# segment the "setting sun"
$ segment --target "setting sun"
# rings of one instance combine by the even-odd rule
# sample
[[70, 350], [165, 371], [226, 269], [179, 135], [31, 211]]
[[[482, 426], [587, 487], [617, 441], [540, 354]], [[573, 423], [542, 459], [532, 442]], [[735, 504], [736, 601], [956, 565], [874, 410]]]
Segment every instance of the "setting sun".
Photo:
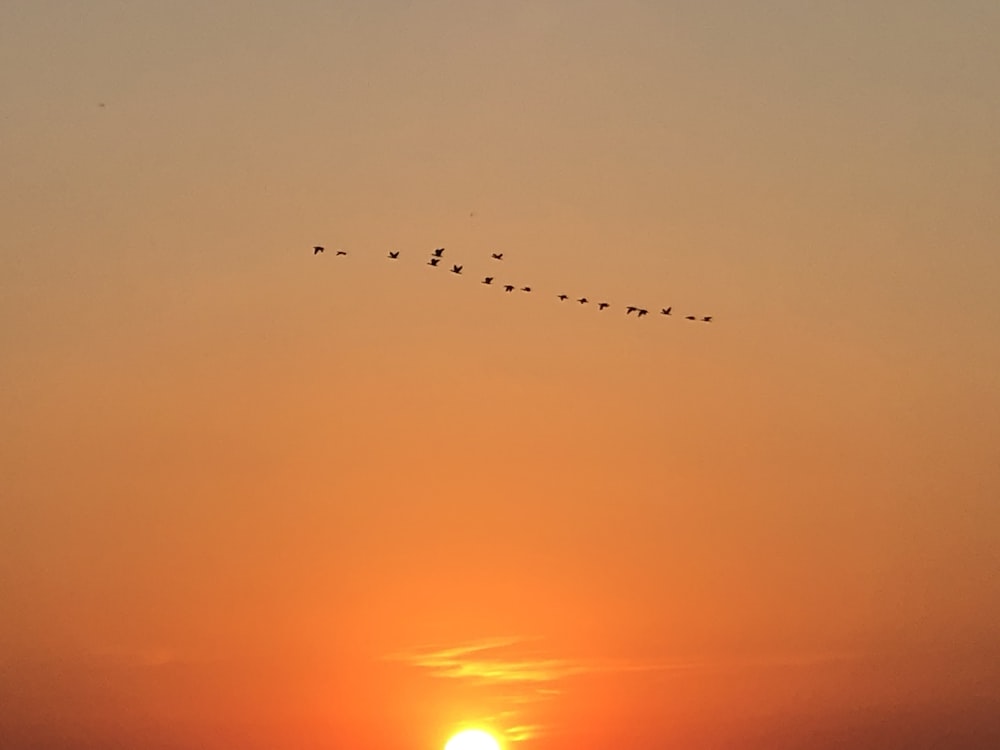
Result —
[[500, 750], [500, 744], [493, 736], [483, 730], [473, 729], [460, 731], [450, 739], [445, 746], [444, 750]]

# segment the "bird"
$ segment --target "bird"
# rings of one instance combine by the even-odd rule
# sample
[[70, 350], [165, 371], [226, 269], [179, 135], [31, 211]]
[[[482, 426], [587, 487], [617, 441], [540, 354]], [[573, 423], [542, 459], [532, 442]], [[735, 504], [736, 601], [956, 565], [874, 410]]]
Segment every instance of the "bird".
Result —
[[626, 309], [626, 313], [627, 315], [637, 311], [638, 309], [637, 307], [633, 306], [628, 306]]
[[336, 256], [345, 256], [348, 254], [347, 251], [338, 249], [336, 253]]
[[582, 304], [586, 304], [590, 301], [587, 298], [583, 297], [577, 300], [578, 303]]
[[482, 284], [489, 285], [493, 283], [494, 277], [490, 276], [488, 276], [483, 279]]
[[498, 260], [502, 260], [503, 258], [503, 254], [502, 252], [500, 253], [493, 253], [491, 254], [491, 258]]
[[637, 312], [637, 317], [641, 317], [649, 313], [647, 309], [639, 309]]
[[708, 323], [712, 322], [713, 318], [712, 316], [705, 316], [702, 318], [702, 322], [704, 322]]
[[599, 310], [603, 310], [609, 307], [609, 303], [605, 302], [602, 302], [598, 303], [598, 308]]
[[389, 251], [388, 256], [391, 259], [397, 259], [399, 256], [399, 251]]
[[433, 256], [437, 258], [441, 258], [445, 249], [446, 248], [438, 248], [433, 251]]
[[530, 286], [525, 286], [521, 288], [521, 291], [526, 292], [531, 292], [532, 290]]
[[439, 263], [441, 258], [437, 257], [431, 257], [429, 260], [428, 265], [436, 267]]
[[693, 321], [698, 319], [696, 317], [692, 315], [688, 315], [687, 317], [686, 315], [686, 320], [689, 320]]
[[458, 265], [456, 264], [452, 266], [451, 272], [457, 274], [461, 274], [463, 267], [462, 265]]
[[507, 284], [509, 285], [504, 285], [504, 288], [505, 292], [511, 292], [515, 289], [514, 285], [513, 285]]
[[661, 311], [660, 311], [662, 315], [666, 315], [667, 316], [671, 315], [672, 307], [668, 307], [666, 308], [662, 308]]
[[559, 293], [558, 298], [560, 301], [564, 301], [568, 299], [568, 295], [564, 294], [560, 294]]
[[321, 253], [325, 251], [325, 248], [322, 246], [314, 246], [313, 251], [314, 251], [314, 255]]

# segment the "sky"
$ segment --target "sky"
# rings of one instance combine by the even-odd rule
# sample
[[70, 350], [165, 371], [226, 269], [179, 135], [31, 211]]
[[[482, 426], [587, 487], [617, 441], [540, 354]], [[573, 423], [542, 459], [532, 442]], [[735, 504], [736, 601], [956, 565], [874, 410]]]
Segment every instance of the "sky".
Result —
[[[1000, 282], [1000, 5], [990, 0], [826, 2], [480, 0], [240, 2], [5, 0], [0, 12], [0, 744], [9, 750], [244, 748], [438, 750], [463, 726], [489, 729], [508, 750], [990, 748], [1000, 745]], [[425, 265], [435, 247], [445, 247], [443, 269]]]

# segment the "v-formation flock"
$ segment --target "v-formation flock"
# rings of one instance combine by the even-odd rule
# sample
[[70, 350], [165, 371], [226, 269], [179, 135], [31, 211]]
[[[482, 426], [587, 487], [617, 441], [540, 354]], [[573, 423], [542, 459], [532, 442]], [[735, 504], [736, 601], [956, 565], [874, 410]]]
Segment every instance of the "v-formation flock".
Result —
[[[440, 264], [443, 259], [445, 247], [433, 249], [426, 265], [436, 268], [444, 268]], [[644, 317], [649, 313], [649, 309], [634, 305], [629, 305], [624, 308], [627, 316], [635, 313], [637, 318]], [[698, 321], [708, 323], [713, 322], [713, 316], [705, 316], [687, 315], [683, 317], [689, 321]], [[459, 264], [453, 264], [449, 272], [461, 276], [464, 266]], [[600, 312], [612, 307], [612, 303], [601, 301], [595, 304]], [[486, 276], [481, 281], [482, 285], [493, 286], [495, 280], [495, 276]], [[387, 259], [396, 260], [400, 258], [400, 250], [388, 251]], [[494, 261], [504, 261], [504, 252], [493, 252], [490, 257]], [[660, 309], [660, 314], [664, 316], [670, 316], [674, 313], [671, 305]], [[506, 293], [513, 293], [517, 287], [512, 284], [505, 284], [501, 286]], [[313, 254], [317, 255], [324, 252], [326, 247], [318, 245], [313, 247]], [[569, 295], [561, 293], [555, 296], [561, 303], [570, 299]], [[575, 300], [578, 304], [585, 305], [591, 301], [586, 297], [580, 297]], [[520, 291], [526, 293], [532, 293], [532, 286], [521, 286]], [[337, 249], [335, 256], [348, 256], [347, 250]]]

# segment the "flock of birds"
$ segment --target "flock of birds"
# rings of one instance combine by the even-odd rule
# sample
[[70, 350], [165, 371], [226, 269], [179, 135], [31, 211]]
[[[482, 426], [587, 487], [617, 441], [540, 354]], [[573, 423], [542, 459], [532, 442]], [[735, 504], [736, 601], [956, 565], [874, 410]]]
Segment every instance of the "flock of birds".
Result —
[[[446, 248], [435, 248], [428, 258], [427, 265], [436, 268], [440, 268]], [[635, 305], [629, 305], [624, 307], [626, 315], [636, 314], [637, 319], [649, 315], [649, 309]], [[683, 319], [708, 323], [713, 322], [713, 316], [707, 316], [686, 315]], [[458, 275], [462, 275], [464, 266], [459, 264], [453, 264], [449, 272]], [[597, 310], [602, 311], [612, 307], [611, 303], [604, 301], [596, 302]], [[504, 261], [504, 252], [492, 252], [490, 258], [494, 261]], [[486, 276], [481, 281], [482, 285], [494, 286], [495, 276]], [[396, 260], [400, 258], [400, 250], [388, 251], [387, 259]], [[671, 305], [660, 309], [660, 314], [664, 316], [670, 316], [674, 313]], [[505, 292], [512, 293], [517, 289], [516, 285], [510, 284], [497, 285], [503, 288]], [[318, 245], [313, 247], [313, 255], [324, 254], [326, 247]], [[561, 293], [555, 296], [561, 303], [570, 299], [569, 294]], [[590, 300], [586, 297], [581, 297], [574, 300], [582, 305], [590, 304]], [[341, 249], [335, 251], [335, 256], [348, 256], [348, 251]], [[532, 293], [532, 286], [521, 286], [520, 291], [526, 293]]]

